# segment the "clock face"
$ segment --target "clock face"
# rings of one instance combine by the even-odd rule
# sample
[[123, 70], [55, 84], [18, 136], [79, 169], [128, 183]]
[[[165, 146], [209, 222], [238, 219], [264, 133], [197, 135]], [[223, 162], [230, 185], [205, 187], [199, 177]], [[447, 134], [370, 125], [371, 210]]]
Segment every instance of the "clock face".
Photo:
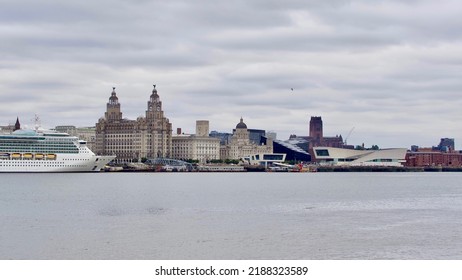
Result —
[[160, 109], [160, 106], [157, 106], [157, 111], [160, 111], [161, 107]]

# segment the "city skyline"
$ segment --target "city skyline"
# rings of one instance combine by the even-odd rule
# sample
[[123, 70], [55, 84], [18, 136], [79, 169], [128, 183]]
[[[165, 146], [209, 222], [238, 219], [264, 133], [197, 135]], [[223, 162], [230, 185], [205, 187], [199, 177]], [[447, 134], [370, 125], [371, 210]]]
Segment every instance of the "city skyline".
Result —
[[460, 34], [462, 22], [459, 18], [462, 4], [457, 1], [429, 1], [425, 0], [401, 1], [324, 1], [320, 2], [294, 1], [237, 1], [229, 2], [202, 1], [191, 3], [187, 1], [100, 1], [93, 3], [46, 1], [39, 3], [27, 1], [5, 1], [0, 12], [0, 55], [0, 121], [5, 125], [20, 118], [22, 124], [33, 124], [34, 113], [40, 115], [44, 127], [70, 124], [78, 126], [93, 126], [104, 113], [106, 103], [114, 85], [119, 96], [125, 118], [135, 119], [143, 113], [153, 84], [157, 84], [166, 116], [172, 124], [174, 132], [179, 127], [186, 132], [194, 132], [195, 120], [208, 119], [212, 130], [230, 132], [242, 115], [248, 127], [276, 131], [279, 139], [286, 140], [290, 134], [308, 135], [310, 116], [323, 116], [325, 135], [345, 135], [355, 127], [348, 140], [351, 144], [377, 145], [382, 148], [437, 145], [440, 138], [454, 138], [459, 151], [462, 137], [461, 117], [458, 109], [462, 104], [459, 91], [462, 87], [460, 76], [462, 60]]

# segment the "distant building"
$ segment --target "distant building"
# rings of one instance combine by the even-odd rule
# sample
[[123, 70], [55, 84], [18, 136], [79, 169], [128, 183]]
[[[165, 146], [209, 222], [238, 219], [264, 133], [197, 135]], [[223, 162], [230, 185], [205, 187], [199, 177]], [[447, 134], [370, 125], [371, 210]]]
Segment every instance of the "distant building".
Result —
[[406, 161], [406, 155], [407, 149], [402, 148], [394, 149], [372, 150], [357, 150], [328, 147], [314, 147], [313, 149], [316, 161], [322, 165], [332, 165], [355, 166], [403, 166]]
[[56, 126], [55, 129], [57, 132], [66, 133], [72, 136], [76, 136], [77, 127], [73, 125], [59, 125], [61, 126]]
[[271, 166], [276, 163], [283, 163], [286, 159], [286, 154], [284, 153], [264, 153], [260, 154], [250, 155], [243, 158], [243, 161], [250, 165], [258, 165], [263, 166], [266, 168], [265, 169]]
[[287, 160], [295, 160], [297, 161], [308, 158], [306, 155], [304, 155], [293, 148], [295, 146], [310, 154], [310, 160], [316, 159], [313, 151], [314, 147], [327, 147], [342, 148], [353, 149], [353, 146], [349, 146], [345, 145], [344, 141], [341, 135], [332, 137], [325, 137], [323, 133], [323, 122], [321, 116], [312, 116], [309, 123], [309, 136], [303, 136], [291, 135], [287, 141], [282, 142], [278, 142], [276, 148], [275, 152], [281, 152], [288, 148], [294, 151], [287, 154]]
[[324, 141], [323, 140], [323, 123], [321, 117], [319, 116], [314, 117], [312, 116], [310, 120], [309, 129], [309, 134], [310, 148], [312, 147], [319, 146], [323, 145]]
[[207, 120], [197, 120], [196, 123], [196, 136], [201, 137], [209, 137], [209, 121]]
[[[249, 138], [250, 142], [251, 142], [258, 145], [262, 144], [262, 136], [263, 138], [266, 134], [265, 130], [257, 129], [247, 129], [249, 134]], [[233, 135], [236, 131], [236, 129], [233, 129]]]
[[295, 146], [307, 152], [310, 151], [310, 142], [306, 138], [298, 137], [295, 135], [291, 135], [289, 139], [283, 142]]
[[412, 152], [416, 152], [419, 148], [417, 145], [413, 145], [412, 144], [411, 149]]
[[321, 117], [318, 117], [311, 117], [310, 121], [309, 132], [310, 134], [308, 138], [309, 144], [310, 149], [314, 147], [320, 146], [329, 147], [335, 147], [339, 148], [343, 147], [344, 143], [342, 136], [328, 137], [323, 136], [323, 123]]
[[344, 148], [344, 142], [342, 136], [325, 137], [323, 133], [323, 124], [322, 120], [320, 116], [312, 116], [310, 120], [309, 127], [309, 136], [301, 136], [291, 135], [289, 140], [293, 140], [297, 139], [300, 140], [304, 140], [307, 142], [308, 150], [305, 151], [312, 151], [313, 147], [323, 146], [326, 147], [331, 147]]
[[135, 120], [130, 120], [122, 118], [121, 104], [119, 102], [114, 87], [109, 100], [104, 117], [99, 119], [96, 125], [96, 147], [95, 151], [99, 154], [116, 154], [116, 162], [128, 162], [139, 161], [144, 158], [171, 157], [172, 149], [172, 126], [168, 119], [164, 115], [161, 103], [155, 84], [145, 112], [145, 117], [139, 117]]
[[265, 133], [265, 137], [269, 139], [273, 140], [277, 139], [277, 133], [273, 131], [268, 131]]
[[20, 124], [18, 116], [17, 119], [14, 125], [10, 124], [5, 126], [0, 126], [0, 134], [9, 134], [17, 130], [21, 129], [21, 125]]
[[306, 162], [310, 162], [311, 160], [311, 155], [305, 150], [296, 145], [295, 145], [289, 141], [273, 140], [273, 152], [276, 153], [282, 153], [286, 154], [285, 160], [289, 161]]
[[182, 133], [172, 136], [172, 158], [183, 160], [198, 160], [202, 163], [206, 163], [207, 161], [220, 159], [220, 140], [209, 136], [209, 121], [203, 120], [198, 120], [196, 123], [196, 134], [194, 135], [182, 134]]
[[226, 145], [230, 142], [232, 137], [232, 133], [221, 132], [215, 131], [211, 131], [209, 134], [210, 137], [216, 138], [220, 140], [220, 145]]
[[407, 152], [406, 159], [406, 166], [417, 167], [437, 166], [446, 167], [458, 167], [462, 166], [462, 155], [459, 151], [455, 151], [455, 142], [453, 138], [441, 138], [438, 146], [428, 147], [419, 147], [415, 145], [411, 146], [411, 150]]
[[439, 145], [437, 146], [438, 150], [446, 152], [450, 152], [455, 150], [455, 142], [453, 138], [441, 138]]
[[242, 117], [234, 130], [233, 129], [233, 134], [229, 143], [220, 147], [220, 159], [240, 159], [247, 156], [256, 154], [269, 153], [273, 153], [273, 141], [269, 140], [266, 144], [258, 144], [250, 140], [250, 134], [246, 124], [244, 123]]
[[55, 130], [59, 132], [67, 133], [72, 136], [75, 136], [82, 140], [86, 141], [87, 145], [90, 150], [95, 151], [96, 147], [96, 128], [94, 127], [76, 127], [71, 125], [67, 125], [65, 126], [57, 126], [56, 125]]
[[411, 151], [406, 154], [406, 166], [415, 167], [439, 166], [444, 167], [458, 167], [462, 166], [462, 154], [459, 152], [445, 152], [434, 150], [430, 150], [420, 149], [417, 151]]

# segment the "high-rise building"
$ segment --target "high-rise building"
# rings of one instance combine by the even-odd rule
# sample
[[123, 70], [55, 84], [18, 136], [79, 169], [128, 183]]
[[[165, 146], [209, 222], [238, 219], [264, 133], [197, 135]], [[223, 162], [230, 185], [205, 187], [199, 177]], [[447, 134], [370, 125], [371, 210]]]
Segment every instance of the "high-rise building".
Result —
[[168, 118], [165, 117], [162, 109], [162, 105], [155, 84], [145, 112], [145, 117], [139, 117], [135, 120], [130, 120], [122, 118], [121, 106], [114, 88], [109, 99], [104, 117], [99, 119], [98, 123], [96, 123], [96, 153], [101, 154], [115, 154], [117, 157], [115, 161], [119, 163], [126, 162], [138, 161], [144, 158], [149, 158], [170, 157], [172, 150], [172, 126]]

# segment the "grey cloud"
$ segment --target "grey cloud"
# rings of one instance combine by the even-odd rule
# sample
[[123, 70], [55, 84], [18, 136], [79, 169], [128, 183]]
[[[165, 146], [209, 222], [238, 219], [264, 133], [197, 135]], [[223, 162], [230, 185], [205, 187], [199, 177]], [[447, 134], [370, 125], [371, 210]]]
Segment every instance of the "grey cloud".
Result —
[[[51, 125], [67, 124], [92, 125], [103, 115], [112, 87], [116, 85], [124, 116], [134, 118], [143, 114], [153, 83], [157, 84], [167, 117], [171, 119], [174, 127], [182, 126], [185, 130], [194, 131], [194, 119], [209, 119], [215, 129], [230, 131], [242, 115], [252, 127], [278, 131], [282, 139], [293, 133], [306, 135], [309, 115], [323, 115], [325, 130], [334, 134], [347, 133], [352, 126], [357, 127], [351, 141], [380, 143], [384, 146], [403, 146], [436, 140], [440, 137], [462, 137], [452, 120], [461, 120], [457, 113], [462, 101], [459, 96], [462, 57], [460, 53], [461, 4], [455, 0], [435, 1], [424, 0], [402, 1], [337, 0], [333, 1], [276, 0], [240, 1], [125, 1], [67, 2], [47, 0], [39, 1], [19, 1], [3, 1], [0, 13], [0, 99], [0, 117], [4, 123], [22, 114], [29, 120], [36, 111]], [[429, 127], [437, 127], [435, 136], [423, 131]]]

